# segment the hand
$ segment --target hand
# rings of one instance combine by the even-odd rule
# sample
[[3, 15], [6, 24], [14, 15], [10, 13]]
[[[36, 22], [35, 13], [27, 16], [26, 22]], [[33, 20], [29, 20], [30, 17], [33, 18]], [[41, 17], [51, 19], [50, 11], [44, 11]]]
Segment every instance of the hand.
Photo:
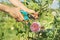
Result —
[[[35, 13], [35, 11], [34, 10], [28, 9], [27, 12], [30, 13]], [[26, 10], [25, 9], [25, 11], [26, 11]]]
[[17, 21], [23, 21], [24, 19], [23, 15], [21, 14], [19, 9], [17, 8], [13, 8], [9, 9], [12, 11], [9, 12], [13, 14], [10, 16], [14, 17]]
[[34, 13], [31, 15], [35, 18], [38, 18], [38, 15], [35, 15], [38, 13], [33, 10], [29, 9], [23, 4], [19, 1], [17, 0], [9, 0], [11, 3], [17, 7], [18, 7], [23, 10], [29, 13]]
[[24, 19], [23, 15], [20, 13], [20, 9], [15, 7], [10, 7], [6, 5], [2, 4], [0, 4], [0, 10], [2, 10], [9, 13], [10, 15], [16, 19], [18, 20], [16, 21], [23, 21]]
[[34, 19], [36, 19], [38, 18], [38, 12], [33, 11], [35, 10], [28, 9], [27, 12], [32, 14], [30, 15], [34, 17]]
[[35, 18], [33, 19], [38, 19], [38, 12], [33, 13], [31, 15]]

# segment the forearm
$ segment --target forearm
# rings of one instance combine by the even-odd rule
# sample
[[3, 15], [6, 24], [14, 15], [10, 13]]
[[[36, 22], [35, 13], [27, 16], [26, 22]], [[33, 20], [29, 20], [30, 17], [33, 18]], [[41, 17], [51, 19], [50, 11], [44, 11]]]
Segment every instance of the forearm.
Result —
[[18, 7], [24, 10], [28, 10], [28, 8], [23, 5], [19, 0], [9, 0], [13, 5]]
[[0, 10], [7, 12], [13, 17], [16, 18], [16, 15], [12, 13], [14, 12], [11, 11], [11, 8], [8, 6], [0, 3]]
[[11, 11], [9, 9], [8, 11], [9, 7], [2, 4], [0, 4], [0, 10], [2, 10], [7, 12]]
[[30, 8], [29, 10], [28, 8], [24, 6], [25, 5], [20, 2], [22, 1], [16, 0], [9, 0], [13, 5], [19, 7], [19, 8], [24, 10], [28, 12], [29, 12]]

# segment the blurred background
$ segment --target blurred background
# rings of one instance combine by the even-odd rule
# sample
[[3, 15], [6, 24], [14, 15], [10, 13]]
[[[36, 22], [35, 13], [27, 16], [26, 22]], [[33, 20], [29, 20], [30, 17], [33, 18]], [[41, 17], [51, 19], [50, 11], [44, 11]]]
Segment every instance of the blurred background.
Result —
[[[27, 8], [37, 11], [39, 14], [39, 19], [34, 20], [33, 18], [30, 18], [29, 21], [25, 20], [27, 21], [21, 22], [15, 22], [17, 21], [13, 18], [7, 13], [3, 11], [0, 11], [0, 40], [60, 40], [60, 0], [21, 0], [19, 1], [23, 1], [22, 2]], [[39, 32], [35, 32], [31, 31], [30, 27], [31, 25], [34, 21], [37, 22], [39, 22], [42, 28], [41, 28]], [[5, 5], [12, 6], [10, 7], [14, 6], [8, 1], [10, 0], [0, 0], [0, 4], [1, 3]], [[33, 26], [32, 25], [32, 27], [33, 27]], [[37, 30], [38, 30], [38, 29], [37, 28]]]

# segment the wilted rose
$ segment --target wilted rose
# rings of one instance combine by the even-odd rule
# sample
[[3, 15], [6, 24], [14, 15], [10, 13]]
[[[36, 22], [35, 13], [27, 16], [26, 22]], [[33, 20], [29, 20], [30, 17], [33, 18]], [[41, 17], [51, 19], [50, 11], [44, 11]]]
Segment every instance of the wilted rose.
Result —
[[30, 27], [31, 31], [34, 32], [39, 32], [40, 31], [40, 27], [41, 25], [37, 22], [33, 22]]

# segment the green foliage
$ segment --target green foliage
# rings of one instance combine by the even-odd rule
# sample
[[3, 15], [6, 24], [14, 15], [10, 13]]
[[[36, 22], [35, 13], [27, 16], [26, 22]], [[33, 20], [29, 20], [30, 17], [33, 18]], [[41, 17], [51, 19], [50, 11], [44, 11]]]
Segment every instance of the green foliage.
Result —
[[29, 2], [29, 6], [28, 4], [27, 7], [36, 11], [38, 11], [40, 7], [39, 6], [38, 4], [33, 2]]
[[[60, 12], [59, 10], [55, 10], [56, 13], [57, 11], [57, 15], [53, 16], [55, 15], [52, 14], [53, 10], [49, 9], [48, 6], [51, 2], [52, 4], [52, 0], [42, 0], [42, 2], [41, 3], [37, 2], [36, 2], [32, 0], [32, 1], [29, 2], [28, 5], [26, 4], [27, 7], [34, 10], [39, 12], [39, 19], [38, 19], [34, 21], [37, 21], [41, 23], [41, 25], [45, 27], [45, 30], [43, 31], [41, 31], [38, 33], [31, 32], [30, 27], [31, 23], [35, 20], [32, 19], [31, 18], [28, 22], [28, 24], [26, 24], [26, 21], [22, 22], [15, 22], [17, 21], [8, 14], [8, 13], [1, 11], [0, 12], [0, 40], [29, 40], [27, 39], [32, 40], [60, 40], [60, 16], [59, 12]], [[10, 5], [12, 4], [3, 3], [6, 5]], [[46, 3], [47, 2], [49, 3]]]

